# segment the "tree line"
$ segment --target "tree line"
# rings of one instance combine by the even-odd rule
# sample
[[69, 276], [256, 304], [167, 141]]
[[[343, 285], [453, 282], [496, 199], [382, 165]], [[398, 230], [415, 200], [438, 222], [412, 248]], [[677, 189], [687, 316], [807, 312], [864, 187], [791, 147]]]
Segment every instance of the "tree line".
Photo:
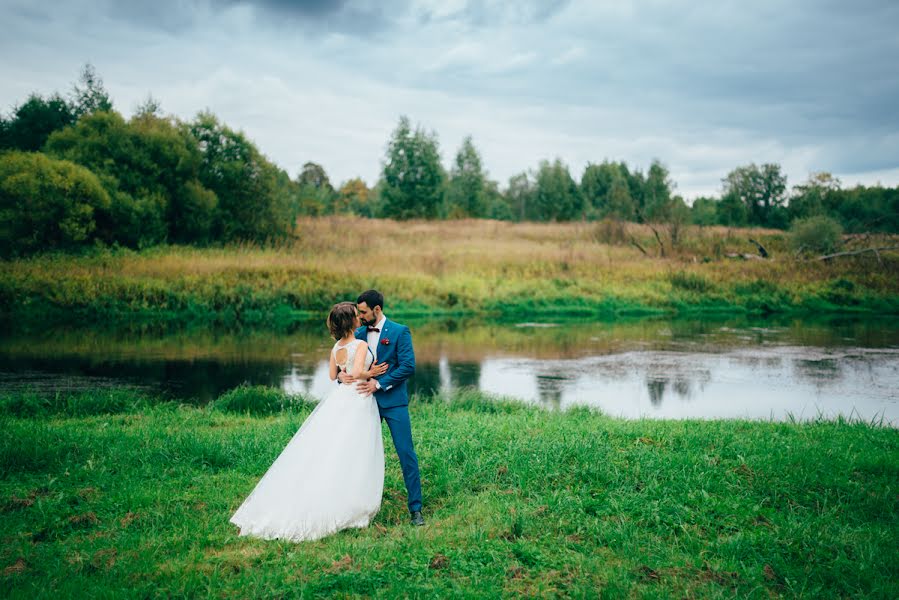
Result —
[[720, 197], [698, 198], [689, 206], [679, 194], [666, 166], [656, 159], [645, 172], [614, 160], [588, 165], [577, 182], [561, 159], [541, 162], [538, 167], [512, 176], [504, 188], [490, 177], [470, 136], [464, 140], [448, 170], [443, 166], [437, 135], [401, 117], [387, 144], [379, 181], [371, 188], [360, 178], [350, 179], [335, 189], [322, 165], [308, 161], [294, 178], [267, 159], [243, 133], [231, 129], [207, 111], [186, 122], [163, 114], [158, 103], [150, 96], [128, 120], [118, 113], [93, 66], [86, 64], [68, 96], [33, 94], [0, 120], [0, 253], [5, 256], [24, 255], [43, 250], [66, 250], [99, 244], [141, 248], [163, 243], [207, 245], [239, 241], [268, 242], [291, 237], [297, 216], [347, 214], [376, 218], [421, 219], [485, 218], [515, 221], [615, 220], [649, 223], [784, 227], [801, 220], [825, 217], [847, 231], [899, 231], [899, 189], [878, 186], [845, 188], [830, 173], [815, 173], [807, 181], [790, 189], [779, 164], [747, 165], [736, 168], [724, 178]]

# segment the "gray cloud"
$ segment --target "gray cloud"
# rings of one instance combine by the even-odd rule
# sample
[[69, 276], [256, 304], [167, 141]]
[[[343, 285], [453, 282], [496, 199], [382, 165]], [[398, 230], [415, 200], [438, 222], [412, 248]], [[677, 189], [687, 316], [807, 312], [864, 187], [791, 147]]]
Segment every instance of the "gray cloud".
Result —
[[577, 176], [588, 161], [622, 159], [645, 168], [654, 157], [669, 164], [685, 195], [712, 192], [729, 169], [748, 162], [781, 162], [795, 184], [814, 169], [842, 173], [899, 171], [899, 74], [893, 65], [899, 54], [899, 4], [870, 0], [851, 4], [805, 0], [789, 5], [771, 0], [747, 4], [733, 0], [704, 3], [649, 1], [640, 3], [455, 1], [451, 0], [354, 0], [294, 2], [271, 0], [159, 0], [152, 4], [89, 0], [52, 4], [0, 0], [0, 17], [9, 24], [0, 46], [7, 60], [0, 68], [0, 102], [6, 107], [33, 91], [65, 90], [85, 60], [94, 62], [124, 113], [151, 91], [168, 109], [185, 118], [207, 106], [235, 127], [244, 128], [275, 161], [293, 171], [307, 159], [322, 162], [337, 181], [358, 174], [374, 180], [388, 135], [401, 113], [439, 133], [447, 163], [464, 135], [472, 133], [492, 174], [500, 180], [556, 155], [567, 161]]

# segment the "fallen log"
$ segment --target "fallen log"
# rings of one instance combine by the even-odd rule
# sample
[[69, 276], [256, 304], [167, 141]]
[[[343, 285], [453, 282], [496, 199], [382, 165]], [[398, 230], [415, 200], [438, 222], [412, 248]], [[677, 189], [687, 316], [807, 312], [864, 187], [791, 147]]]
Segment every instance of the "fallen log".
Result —
[[749, 237], [749, 242], [753, 243], [757, 247], [760, 254], [762, 258], [768, 258], [769, 254], [767, 250], [757, 241]]
[[760, 256], [755, 254], [745, 253], [726, 253], [725, 257], [733, 259], [758, 260], [765, 260]]
[[642, 252], [644, 256], [648, 256], [648, 254], [646, 250], [631, 236], [630, 239], [631, 244], [635, 246], [637, 248]]
[[873, 252], [880, 261], [880, 257], [879, 253], [883, 251], [899, 250], [899, 246], [892, 246], [890, 247], [884, 247], [876, 248], [878, 247], [865, 248], [860, 250], [839, 252], [827, 255], [820, 256], [815, 260], [828, 260], [843, 256], [859, 255], [868, 252]]

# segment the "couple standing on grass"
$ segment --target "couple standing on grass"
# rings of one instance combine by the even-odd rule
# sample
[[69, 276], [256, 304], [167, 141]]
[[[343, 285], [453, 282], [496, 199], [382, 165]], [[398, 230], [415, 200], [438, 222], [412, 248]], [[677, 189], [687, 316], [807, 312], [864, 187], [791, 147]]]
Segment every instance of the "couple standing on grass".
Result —
[[387, 422], [401, 464], [412, 525], [424, 525], [418, 460], [413, 447], [406, 380], [415, 372], [415, 358], [409, 328], [386, 319], [383, 313], [383, 295], [374, 289], [359, 295], [356, 304], [345, 302], [334, 305], [327, 320], [330, 333], [337, 341], [330, 352], [329, 375], [339, 385], [327, 398], [319, 403], [230, 520], [240, 527], [240, 535], [297, 541], [318, 539], [346, 528], [367, 526], [380, 507], [384, 481], [384, 454], [380, 420]]

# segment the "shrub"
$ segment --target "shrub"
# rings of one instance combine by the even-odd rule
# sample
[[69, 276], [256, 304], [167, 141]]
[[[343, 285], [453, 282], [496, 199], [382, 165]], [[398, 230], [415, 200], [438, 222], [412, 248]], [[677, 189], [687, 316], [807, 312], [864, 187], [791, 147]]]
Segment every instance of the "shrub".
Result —
[[829, 253], [838, 250], [842, 245], [842, 227], [837, 221], [827, 216], [820, 215], [803, 219], [799, 219], [793, 222], [790, 233], [790, 239], [791, 245], [795, 251], [800, 252]]
[[593, 229], [593, 239], [599, 243], [611, 245], [621, 245], [627, 242], [627, 231], [625, 222], [616, 218], [607, 217], [596, 224]]
[[276, 414], [283, 411], [298, 409], [313, 404], [301, 396], [292, 396], [279, 389], [265, 386], [251, 386], [247, 384], [243, 384], [221, 395], [213, 402], [212, 406], [217, 409], [226, 412], [251, 414], [256, 415], [265, 415]]
[[9, 152], [0, 156], [0, 252], [5, 256], [30, 254], [39, 250], [68, 249], [93, 242], [97, 228], [96, 213], [108, 209], [111, 200], [97, 177], [87, 169], [65, 160], [55, 160], [38, 153]]
[[112, 199], [112, 208], [98, 223], [98, 235], [105, 241], [138, 248], [153, 245], [167, 240], [179, 243], [208, 243], [218, 200], [213, 192], [203, 187], [198, 179], [202, 155], [198, 141], [176, 121], [151, 115], [139, 115], [126, 122], [117, 112], [97, 112], [82, 117], [75, 125], [56, 132], [49, 139], [44, 149], [55, 157], [72, 161], [93, 170]]
[[682, 271], [678, 271], [670, 274], [668, 278], [673, 288], [699, 293], [704, 293], [714, 290], [714, 285], [701, 275]]
[[851, 280], [844, 278], [839, 278], [829, 282], [823, 291], [823, 297], [833, 304], [847, 306], [856, 305], [860, 303], [862, 290]]

